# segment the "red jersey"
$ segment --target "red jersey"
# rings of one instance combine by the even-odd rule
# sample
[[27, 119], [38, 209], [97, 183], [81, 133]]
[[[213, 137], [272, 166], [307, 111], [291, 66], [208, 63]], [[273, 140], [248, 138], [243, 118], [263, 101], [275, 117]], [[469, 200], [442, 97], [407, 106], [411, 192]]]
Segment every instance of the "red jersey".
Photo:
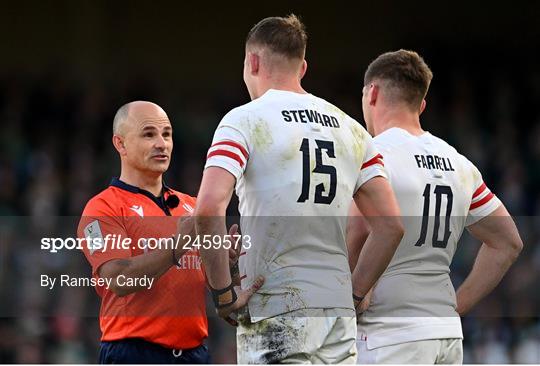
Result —
[[[140, 338], [172, 349], [187, 349], [200, 346], [208, 334], [205, 304], [205, 278], [198, 251], [190, 250], [183, 255], [176, 266], [172, 267], [148, 288], [122, 297], [117, 296], [105, 285], [95, 287], [101, 298], [100, 323], [103, 341], [111, 341], [129, 338]], [[85, 255], [92, 267], [93, 276], [97, 279], [99, 267], [107, 261], [134, 257], [153, 249], [158, 238], [170, 238], [176, 233], [177, 217], [192, 212], [195, 205], [195, 198], [189, 196], [165, 187], [162, 197], [155, 197], [149, 192], [127, 184], [115, 178], [109, 187], [91, 199], [85, 207], [78, 229], [78, 237], [83, 238], [109, 238], [102, 247], [83, 245]], [[170, 196], [175, 196], [180, 200], [176, 206], [176, 198]], [[122, 278], [124, 284], [128, 279]]]

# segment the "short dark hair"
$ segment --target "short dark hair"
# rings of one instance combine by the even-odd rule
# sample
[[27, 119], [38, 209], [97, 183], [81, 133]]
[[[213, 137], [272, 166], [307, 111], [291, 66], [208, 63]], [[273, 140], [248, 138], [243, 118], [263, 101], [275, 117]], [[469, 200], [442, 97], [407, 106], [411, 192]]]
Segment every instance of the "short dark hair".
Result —
[[257, 45], [267, 47], [272, 51], [292, 59], [296, 58], [300, 59], [304, 58], [307, 41], [307, 34], [304, 25], [296, 15], [291, 14], [285, 17], [269, 17], [262, 20], [255, 25], [249, 32], [246, 41], [246, 46], [253, 45]]
[[367, 85], [375, 80], [380, 80], [387, 83], [386, 85], [391, 96], [405, 102], [410, 106], [414, 108], [419, 108], [428, 91], [433, 76], [432, 72], [421, 56], [417, 53], [413, 51], [400, 49], [399, 51], [385, 53], [377, 57], [368, 67], [364, 77], [364, 85]]

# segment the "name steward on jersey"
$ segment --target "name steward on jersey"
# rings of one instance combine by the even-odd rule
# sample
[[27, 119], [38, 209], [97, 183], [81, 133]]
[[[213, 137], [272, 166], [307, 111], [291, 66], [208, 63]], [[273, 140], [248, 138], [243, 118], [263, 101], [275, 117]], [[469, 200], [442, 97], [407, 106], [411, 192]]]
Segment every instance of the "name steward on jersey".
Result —
[[414, 155], [418, 168], [431, 169], [438, 169], [444, 171], [455, 171], [449, 158], [445, 157], [442, 157], [434, 155]]
[[336, 117], [331, 116], [323, 114], [313, 110], [305, 109], [303, 110], [285, 110], [281, 111], [281, 113], [285, 122], [293, 122], [291, 121], [302, 123], [317, 123], [323, 126], [328, 127], [339, 128], [340, 126], [338, 121]]

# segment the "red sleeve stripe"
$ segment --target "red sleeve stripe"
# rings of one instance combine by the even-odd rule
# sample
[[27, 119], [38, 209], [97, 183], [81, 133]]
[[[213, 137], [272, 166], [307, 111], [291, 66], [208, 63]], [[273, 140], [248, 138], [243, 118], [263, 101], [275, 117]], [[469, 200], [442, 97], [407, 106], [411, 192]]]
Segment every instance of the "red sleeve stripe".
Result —
[[241, 252], [239, 255], [240, 256], [245, 255], [248, 253], [246, 252]]
[[487, 187], [485, 183], [481, 183], [483, 184], [473, 193], [473, 199], [482, 194]]
[[382, 160], [383, 158], [381, 154], [379, 154], [374, 157], [366, 162], [362, 165], [361, 169], [363, 169], [375, 164], [379, 164], [383, 166], [384, 166], [384, 162]]
[[244, 275], [240, 277], [240, 280], [242, 280], [248, 277], [246, 276], [248, 275]]
[[207, 155], [207, 159], [211, 158], [212, 156], [216, 156], [216, 155], [220, 156], [224, 156], [235, 160], [239, 163], [240, 167], [243, 167], [245, 163], [244, 162], [239, 155], [230, 151], [226, 150], [222, 150], [218, 149], [211, 152]]
[[481, 206], [491, 200], [494, 196], [495, 195], [491, 192], [488, 194], [483, 198], [476, 202], [471, 204], [469, 209], [472, 210], [477, 208]]
[[231, 146], [235, 148], [239, 149], [247, 161], [249, 155], [246, 149], [241, 145], [233, 141], [227, 140], [224, 141], [221, 141], [213, 144], [211, 147], [217, 146], [220, 145], [226, 145]]

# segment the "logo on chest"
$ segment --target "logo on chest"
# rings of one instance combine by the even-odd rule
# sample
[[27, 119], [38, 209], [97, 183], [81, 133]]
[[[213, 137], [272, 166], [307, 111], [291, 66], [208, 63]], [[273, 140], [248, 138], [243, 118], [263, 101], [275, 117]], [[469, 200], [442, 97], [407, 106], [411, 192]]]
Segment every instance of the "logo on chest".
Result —
[[129, 208], [131, 210], [138, 214], [140, 217], [144, 217], [143, 207], [140, 205], [133, 205], [133, 206]]

